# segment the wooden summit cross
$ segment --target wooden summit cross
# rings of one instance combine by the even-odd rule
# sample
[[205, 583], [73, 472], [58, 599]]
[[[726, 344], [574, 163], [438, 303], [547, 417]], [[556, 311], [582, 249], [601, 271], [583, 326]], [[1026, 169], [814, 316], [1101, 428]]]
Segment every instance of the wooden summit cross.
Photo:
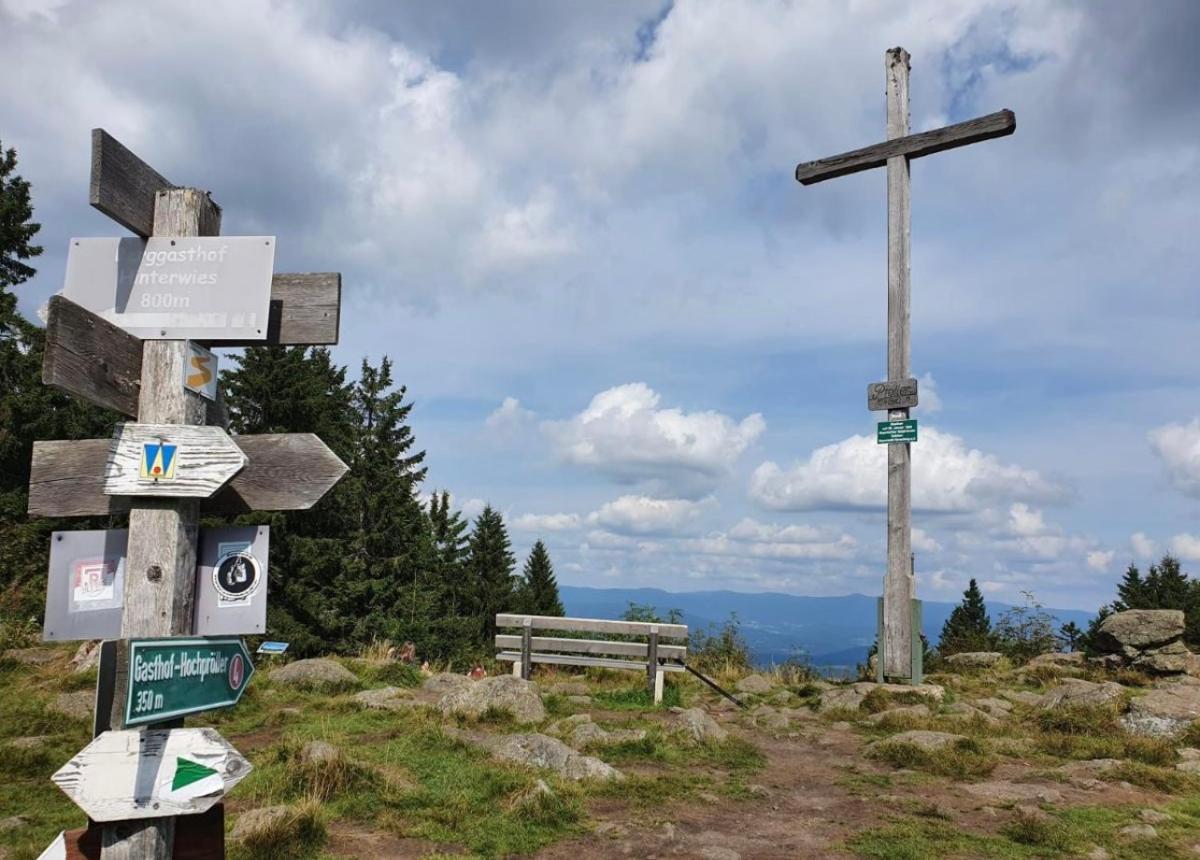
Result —
[[[886, 142], [796, 166], [795, 179], [806, 185], [886, 165], [888, 185], [888, 314], [887, 383], [872, 383], [868, 388], [868, 408], [887, 411], [888, 422], [880, 424], [878, 440], [888, 442], [888, 488], [887, 565], [878, 642], [878, 677], [921, 682], [919, 605], [915, 600], [915, 585], [911, 547], [911, 456], [909, 439], [915, 442], [916, 422], [908, 423], [910, 407], [917, 405], [917, 381], [910, 376], [910, 159], [1014, 133], [1016, 116], [1008, 109], [931, 131], [909, 134], [909, 53], [899, 46], [885, 52], [887, 99], [887, 138]], [[885, 427], [897, 433], [906, 430], [905, 441], [891, 441], [885, 437]]]
[[[217, 361], [204, 346], [337, 344], [341, 279], [337, 273], [273, 274], [275, 237], [219, 237], [221, 210], [205, 191], [173, 185], [100, 128], [92, 134], [91, 205], [135, 233], [137, 238], [72, 239], [63, 294], [50, 300], [43, 382], [136, 421], [118, 425], [113, 440], [36, 441], [31, 466], [29, 514], [56, 517], [130, 513], [118, 641], [105, 642], [97, 691], [96, 740], [56, 774], [56, 781], [93, 819], [86, 830], [64, 833], [59, 841], [108, 860], [169, 860], [178, 845], [185, 857], [224, 857], [220, 807], [203, 817], [228, 787], [249, 772], [249, 765], [212, 729], [181, 729], [181, 720], [130, 719], [140, 727], [126, 728], [134, 688], [156, 678], [130, 676], [132, 639], [175, 637], [183, 659], [205, 659], [218, 642], [192, 637], [198, 590], [197, 557], [200, 512], [309, 509], [348, 469], [314, 434], [229, 435], [224, 406], [212, 385]], [[165, 710], [163, 695], [151, 691], [138, 708], [166, 715], [233, 705], [249, 679], [248, 653], [243, 650], [218, 664], [235, 694], [229, 702], [219, 694], [182, 710]], [[173, 753], [150, 756], [151, 746]]]

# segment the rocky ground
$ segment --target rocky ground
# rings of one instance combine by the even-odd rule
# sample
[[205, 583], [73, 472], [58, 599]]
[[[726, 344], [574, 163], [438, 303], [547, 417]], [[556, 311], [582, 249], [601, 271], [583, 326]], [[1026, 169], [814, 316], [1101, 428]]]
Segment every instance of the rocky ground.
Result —
[[[960, 655], [922, 686], [828, 683], [769, 673], [730, 680], [744, 709], [693, 682], [669, 686], [666, 707], [652, 707], [627, 672], [578, 676], [541, 670], [532, 683], [502, 675], [477, 681], [447, 673], [421, 678], [408, 666], [349, 660], [305, 660], [260, 674], [240, 707], [205, 717], [254, 762], [255, 770], [228, 800], [231, 858], [517, 856], [579, 860], [604, 857], [761, 858], [1163, 858], [1200, 856], [1200, 684], [1153, 617], [1118, 632], [1109, 659], [1050, 653], [1017, 667], [996, 653]], [[82, 825], [81, 816], [46, 778], [86, 741], [92, 670], [73, 671], [63, 650], [36, 648], [0, 657], [0, 693], [7, 711], [0, 723], [0, 858], [34, 858], [58, 829]]]

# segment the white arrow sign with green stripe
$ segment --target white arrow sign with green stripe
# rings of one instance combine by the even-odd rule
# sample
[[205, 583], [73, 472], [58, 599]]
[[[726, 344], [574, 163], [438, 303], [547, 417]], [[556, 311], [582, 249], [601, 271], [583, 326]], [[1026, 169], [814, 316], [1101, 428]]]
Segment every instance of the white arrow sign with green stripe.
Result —
[[99, 822], [196, 814], [205, 812], [251, 771], [251, 764], [214, 730], [209, 727], [165, 730], [129, 730], [104, 732], [50, 778], [93, 820]]

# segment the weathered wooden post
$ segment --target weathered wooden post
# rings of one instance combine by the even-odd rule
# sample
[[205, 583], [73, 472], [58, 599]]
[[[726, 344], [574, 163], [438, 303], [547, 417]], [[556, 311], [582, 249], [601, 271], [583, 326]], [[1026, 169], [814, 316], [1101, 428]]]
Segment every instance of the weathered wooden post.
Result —
[[[250, 771], [249, 763], [212, 729], [180, 729], [182, 715], [235, 705], [254, 671], [241, 639], [192, 637], [193, 632], [261, 633], [266, 601], [251, 602], [265, 578], [267, 527], [205, 532], [208, 571], [198, 605], [197, 547], [200, 509], [216, 512], [305, 509], [312, 506], [346, 472], [346, 466], [311, 433], [231, 437], [216, 387], [215, 356], [195, 340], [226, 346], [337, 343], [341, 277], [335, 274], [274, 275], [274, 237], [230, 237], [213, 242], [220, 229], [220, 209], [203, 190], [175, 187], [99, 128], [93, 132], [91, 204], [138, 235], [132, 239], [72, 239], [64, 293], [50, 300], [43, 382], [138, 419], [118, 426], [113, 439], [34, 443], [28, 513], [45, 516], [89, 516], [129, 511], [129, 531], [58, 533], [56, 547], [102, 541], [104, 560], [70, 562], [49, 577], [45, 639], [105, 638], [100, 669], [94, 742], [59, 770], [53, 779], [93, 820], [87, 829], [62, 834], [56, 845], [98, 847], [105, 860], [167, 860], [182, 838], [196, 857], [223, 857], [222, 794]], [[124, 568], [123, 587], [116, 588], [116, 571]]]
[[532, 639], [532, 619], [527, 617], [523, 620], [522, 635], [521, 654], [520, 677], [525, 680], [529, 680], [531, 675]]
[[909, 418], [909, 409], [917, 405], [917, 382], [910, 374], [910, 160], [949, 149], [1015, 132], [1015, 115], [1006, 110], [928, 132], [909, 134], [909, 84], [910, 54], [899, 46], [885, 52], [887, 100], [886, 142], [816, 161], [798, 164], [795, 179], [806, 185], [886, 165], [888, 189], [888, 283], [887, 382], [868, 385], [868, 409], [886, 411], [888, 420], [878, 425], [877, 441], [888, 445], [887, 486], [887, 571], [885, 576], [878, 637], [878, 672], [880, 679], [919, 680], [921, 673], [919, 638], [919, 607], [915, 599], [915, 578], [911, 558], [911, 443], [916, 442], [916, 421]]

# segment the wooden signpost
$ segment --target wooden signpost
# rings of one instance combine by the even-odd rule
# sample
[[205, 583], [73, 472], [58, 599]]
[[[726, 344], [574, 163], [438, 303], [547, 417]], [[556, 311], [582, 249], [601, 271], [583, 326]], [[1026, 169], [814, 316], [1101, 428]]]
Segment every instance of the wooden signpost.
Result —
[[[159, 720], [230, 697], [196, 692], [193, 685], [170, 692], [129, 671], [128, 640], [191, 635], [196, 601], [197, 536], [199, 511], [235, 512], [310, 508], [348, 468], [312, 434], [229, 437], [222, 403], [205, 376], [207, 347], [337, 343], [341, 280], [338, 274], [273, 274], [274, 237], [219, 237], [221, 210], [205, 191], [173, 185], [100, 128], [93, 132], [90, 203], [141, 238], [72, 241], [65, 291], [79, 301], [57, 296], [50, 302], [43, 382], [135, 420], [119, 427], [113, 439], [36, 443], [32, 459], [29, 513], [46, 516], [80, 516], [129, 511], [128, 543], [122, 580], [121, 643], [105, 643], [101, 668], [116, 669], [99, 687], [98, 738], [55, 775], [54, 780], [97, 822], [106, 822], [100, 840], [103, 860], [167, 859], [179, 842], [174, 816], [203, 813], [249, 771], [249, 764], [211, 729], [180, 729]], [[237, 607], [247, 583], [258, 583], [232, 549], [225, 553], [214, 580], [223, 600]], [[224, 686], [241, 693], [252, 669], [239, 641], [237, 654], [186, 657], [181, 665], [225, 665]], [[155, 720], [151, 728], [126, 729], [142, 717]], [[196, 646], [179, 641], [176, 657]]]
[[105, 465], [105, 474], [102, 490], [106, 495], [209, 498], [242, 469], [247, 461], [246, 456], [222, 428], [181, 424], [148, 424], [126, 423], [117, 426]]
[[[199, 501], [203, 513], [240, 513], [257, 510], [302, 510], [310, 508], [343, 477], [348, 468], [315, 434], [268, 434], [228, 437], [246, 458], [246, 465], [212, 496]], [[34, 443], [29, 491], [28, 514], [47, 517], [102, 516], [130, 510], [133, 497], [109, 495], [105, 493], [106, 467], [112, 444], [108, 439], [66, 441], [40, 441]]]
[[[888, 190], [888, 388], [871, 408], [886, 409], [888, 423], [908, 421], [910, 405], [915, 405], [916, 385], [910, 374], [910, 160], [985, 140], [1012, 134], [1016, 126], [1013, 112], [1006, 110], [923, 133], [909, 134], [909, 84], [910, 54], [899, 46], [885, 52], [887, 92], [887, 141], [824, 159], [798, 164], [794, 177], [804, 186], [886, 165]], [[915, 585], [911, 547], [911, 449], [905, 433], [888, 445], [888, 533], [887, 567], [878, 640], [879, 677], [921, 682], [919, 630], [914, 627]], [[902, 391], [912, 382], [911, 404]]]
[[208, 728], [105, 731], [50, 777], [93, 821], [108, 822], [163, 818], [169, 816], [198, 814], [207, 811], [252, 770], [252, 765], [213, 729]]

